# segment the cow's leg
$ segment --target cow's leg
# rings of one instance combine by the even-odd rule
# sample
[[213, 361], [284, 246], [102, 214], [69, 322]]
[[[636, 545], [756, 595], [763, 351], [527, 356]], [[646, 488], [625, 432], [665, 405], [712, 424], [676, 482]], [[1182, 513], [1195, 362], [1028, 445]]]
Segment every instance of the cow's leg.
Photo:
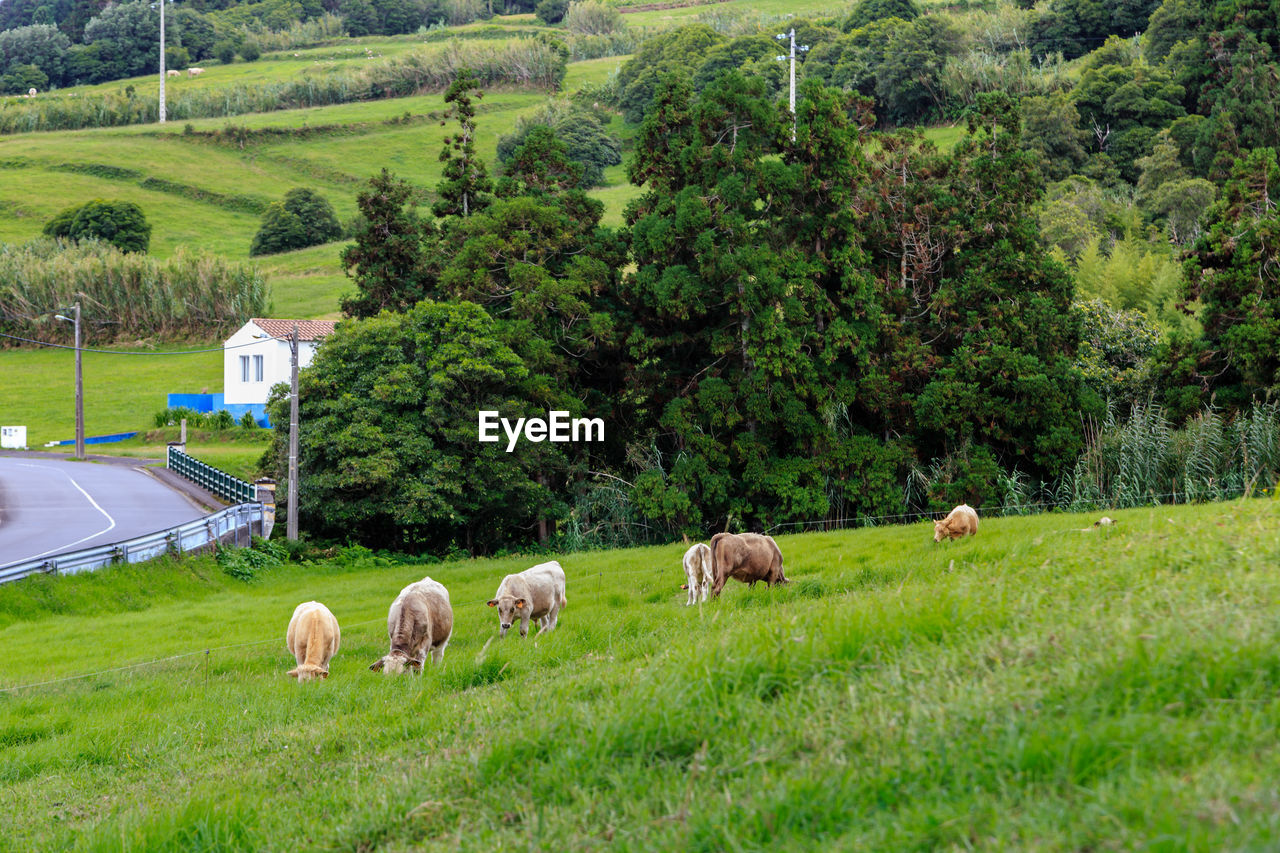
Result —
[[715, 579], [711, 592], [711, 597], [719, 597], [727, 579], [727, 573], [722, 575], [718, 575]]
[[526, 606], [526, 611], [521, 620], [520, 634], [522, 638], [527, 638], [530, 619], [528, 612], [528, 608]]
[[448, 642], [446, 639], [446, 641], [431, 649], [431, 655], [433, 663], [438, 664], [442, 663], [444, 652]]

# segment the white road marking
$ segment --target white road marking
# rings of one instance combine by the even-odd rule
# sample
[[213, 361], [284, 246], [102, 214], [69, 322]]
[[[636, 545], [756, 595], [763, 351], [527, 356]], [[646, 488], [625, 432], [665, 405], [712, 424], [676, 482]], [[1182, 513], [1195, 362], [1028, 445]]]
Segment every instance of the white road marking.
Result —
[[[35, 559], [57, 552], [66, 550], [108, 532], [116, 526], [116, 522], [78, 483], [70, 474], [59, 468], [53, 468], [68, 479], [76, 489], [82, 493], [92, 506], [106, 518], [109, 523], [105, 528], [69, 544], [61, 545], [37, 554], [11, 561], [12, 562], [22, 562]], [[22, 467], [29, 467], [41, 470], [50, 470], [50, 466], [36, 465], [25, 463], [16, 463]]]

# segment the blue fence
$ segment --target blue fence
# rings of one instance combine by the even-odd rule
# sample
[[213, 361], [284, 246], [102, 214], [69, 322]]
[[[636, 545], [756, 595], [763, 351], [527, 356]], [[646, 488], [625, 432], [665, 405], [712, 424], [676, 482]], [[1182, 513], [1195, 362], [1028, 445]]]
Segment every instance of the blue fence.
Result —
[[[123, 441], [135, 436], [139, 433], [135, 432], [130, 432], [88, 437], [83, 440], [86, 445], [93, 444], [99, 444]], [[68, 439], [57, 441], [49, 442], [44, 445], [45, 447], [75, 445], [75, 439]]]

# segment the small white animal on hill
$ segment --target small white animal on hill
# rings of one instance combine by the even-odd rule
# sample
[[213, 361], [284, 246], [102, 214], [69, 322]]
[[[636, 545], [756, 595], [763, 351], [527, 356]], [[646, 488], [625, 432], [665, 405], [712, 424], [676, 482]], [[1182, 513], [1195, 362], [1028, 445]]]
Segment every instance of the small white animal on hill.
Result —
[[692, 605], [699, 601], [707, 601], [714, 578], [712, 566], [711, 551], [708, 545], [701, 543], [697, 543], [690, 547], [683, 556], [683, 565], [687, 580], [688, 598], [686, 606]]
[[396, 675], [407, 670], [417, 674], [421, 673], [428, 650], [434, 663], [441, 664], [446, 646], [451, 636], [453, 624], [453, 615], [448, 592], [444, 586], [428, 577], [405, 587], [391, 605], [388, 617], [389, 653], [371, 665], [369, 669]]
[[317, 678], [324, 679], [328, 677], [329, 662], [339, 649], [340, 633], [338, 622], [331, 612], [322, 603], [311, 601], [300, 604], [296, 607], [287, 629], [286, 644], [288, 651], [295, 656], [297, 667], [287, 674], [301, 683]]
[[38, 89], [34, 88], [29, 88], [28, 97], [35, 97], [38, 93]]
[[497, 608], [499, 617], [500, 637], [504, 637], [516, 619], [521, 619], [520, 636], [527, 637], [529, 621], [538, 619], [539, 633], [555, 629], [560, 610], [567, 605], [565, 572], [557, 561], [550, 561], [504, 577], [493, 599], [487, 602], [488, 606]]
[[205, 69], [198, 67], [189, 67], [187, 70], [189, 77], [194, 77], [198, 76], [203, 73]]
[[943, 538], [956, 539], [969, 535], [976, 535], [978, 528], [978, 517], [976, 511], [967, 504], [961, 504], [953, 509], [945, 518], [935, 522], [934, 526], [935, 530], [934, 539], [935, 543], [940, 542]]

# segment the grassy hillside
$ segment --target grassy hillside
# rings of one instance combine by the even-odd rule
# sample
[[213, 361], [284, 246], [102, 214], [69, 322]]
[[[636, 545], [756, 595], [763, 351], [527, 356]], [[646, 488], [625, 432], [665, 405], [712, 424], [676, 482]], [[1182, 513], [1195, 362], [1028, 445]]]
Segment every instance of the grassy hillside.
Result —
[[[678, 546], [564, 556], [569, 602], [557, 632], [538, 639], [496, 638], [496, 617], [484, 604], [504, 573], [530, 565], [529, 557], [423, 566], [380, 566], [371, 560], [269, 570], [258, 583], [243, 586], [204, 561], [62, 579], [44, 577], [1, 589], [0, 776], [10, 794], [0, 815], [0, 834], [19, 848], [167, 850], [212, 849], [688, 849], [1268, 849], [1280, 842], [1277, 618], [1280, 504], [1270, 500], [1122, 512], [1115, 528], [1082, 532], [1093, 516], [986, 519], [978, 538], [935, 546], [928, 525], [781, 537], [790, 585], [784, 588], [730, 586], [720, 601], [685, 609]], [[419, 678], [378, 676], [365, 668], [386, 650], [385, 609], [402, 586], [426, 573], [450, 587], [457, 622], [443, 665]], [[343, 625], [343, 642], [326, 682], [299, 687], [288, 680], [283, 634], [294, 605], [312, 598], [326, 602]]]

